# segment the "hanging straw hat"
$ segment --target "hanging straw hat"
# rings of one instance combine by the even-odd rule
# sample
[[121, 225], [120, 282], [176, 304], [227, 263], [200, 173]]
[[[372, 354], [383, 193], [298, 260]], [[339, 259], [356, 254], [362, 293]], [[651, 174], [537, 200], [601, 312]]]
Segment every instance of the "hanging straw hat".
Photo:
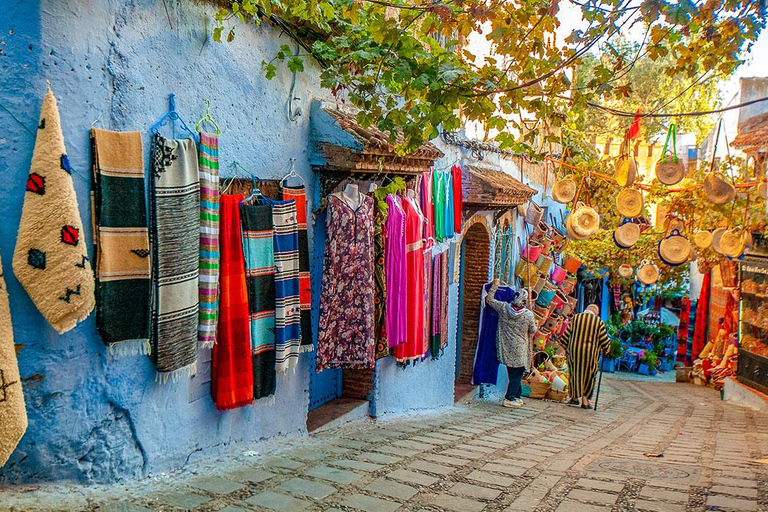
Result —
[[638, 268], [636, 278], [639, 282], [645, 285], [651, 285], [657, 282], [660, 276], [660, 272], [658, 268], [647, 260], [643, 260]]
[[618, 268], [618, 275], [624, 278], [628, 278], [632, 276], [633, 274], [633, 268], [629, 265], [625, 263], [621, 264]]
[[557, 181], [554, 185], [552, 191], [552, 198], [559, 203], [565, 204], [573, 200], [577, 192], [577, 185], [573, 177], [569, 175]]
[[569, 239], [574, 240], [584, 240], [588, 238], [577, 234], [573, 229], [572, 220], [573, 222], [573, 216], [572, 214], [567, 217], [566, 224], [566, 234]]
[[616, 199], [617, 209], [622, 216], [630, 218], [638, 217], [642, 212], [644, 204], [642, 193], [638, 190], [629, 188], [624, 188], [618, 195]]
[[704, 180], [703, 186], [706, 197], [711, 202], [715, 204], [725, 204], [731, 202], [735, 197], [735, 187], [713, 173], [709, 173]]
[[721, 238], [726, 231], [726, 228], [718, 228], [713, 231], [712, 236], [711, 246], [714, 251], [718, 253], [722, 254], [722, 251], [720, 245]]
[[613, 236], [616, 245], [624, 249], [632, 247], [639, 239], [640, 235], [640, 229], [637, 224], [630, 222], [623, 222], [620, 226], [615, 229]]
[[674, 229], [669, 235], [660, 240], [658, 247], [658, 251], [661, 261], [669, 266], [676, 266], [681, 264], [687, 262], [690, 255], [691, 249], [690, 243], [686, 237], [682, 236], [678, 230]]
[[695, 245], [701, 249], [706, 249], [710, 247], [712, 243], [712, 232], [705, 230], [701, 230], [696, 233], [694, 237], [694, 241]]
[[571, 214], [572, 219], [571, 224], [571, 228], [578, 236], [586, 238], [590, 237], [599, 229], [600, 217], [596, 210], [592, 207], [581, 205]]
[[744, 251], [745, 247], [741, 236], [736, 232], [738, 231], [732, 229], [723, 233], [720, 239], [720, 249], [724, 255], [733, 258], [739, 258]]

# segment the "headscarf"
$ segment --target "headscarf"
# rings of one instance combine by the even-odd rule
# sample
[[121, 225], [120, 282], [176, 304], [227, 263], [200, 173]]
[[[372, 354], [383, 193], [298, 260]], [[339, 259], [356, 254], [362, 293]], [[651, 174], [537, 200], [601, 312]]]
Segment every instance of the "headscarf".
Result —
[[511, 302], [511, 305], [516, 308], [521, 308], [527, 306], [528, 293], [526, 289], [521, 288], [514, 292]]
[[594, 315], [598, 316], [599, 314], [599, 307], [595, 304], [590, 304], [584, 311], [584, 312], [593, 314]]

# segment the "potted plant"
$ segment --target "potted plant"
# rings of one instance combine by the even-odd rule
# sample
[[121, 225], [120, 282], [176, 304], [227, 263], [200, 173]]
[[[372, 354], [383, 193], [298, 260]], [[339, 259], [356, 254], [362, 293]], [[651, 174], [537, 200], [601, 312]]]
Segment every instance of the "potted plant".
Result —
[[616, 371], [617, 361], [623, 354], [623, 347], [620, 340], [616, 338], [610, 338], [610, 346], [608, 354], [603, 356], [602, 365], [602, 370], [612, 373]]
[[649, 351], [640, 359], [640, 363], [638, 367], [638, 373], [645, 375], [656, 375], [657, 371], [658, 357], [653, 351]]

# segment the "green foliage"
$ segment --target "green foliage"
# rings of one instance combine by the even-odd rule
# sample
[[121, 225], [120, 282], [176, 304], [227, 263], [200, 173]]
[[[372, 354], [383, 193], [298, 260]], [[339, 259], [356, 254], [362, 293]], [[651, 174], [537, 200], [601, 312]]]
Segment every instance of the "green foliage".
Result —
[[640, 359], [641, 362], [647, 364], [650, 370], [654, 370], [657, 368], [659, 356], [654, 352], [650, 351], [646, 351], [645, 356]]
[[610, 348], [608, 353], [608, 357], [613, 359], [617, 359], [622, 357], [623, 353], [623, 347], [620, 341], [616, 338], [612, 338], [610, 342]]

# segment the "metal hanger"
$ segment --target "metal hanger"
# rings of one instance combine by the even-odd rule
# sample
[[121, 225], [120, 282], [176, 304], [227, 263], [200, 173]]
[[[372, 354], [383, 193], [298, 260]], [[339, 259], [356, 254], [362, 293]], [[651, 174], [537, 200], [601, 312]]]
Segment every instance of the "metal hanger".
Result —
[[[250, 175], [237, 160], [233, 160], [231, 164], [229, 165], [229, 169], [233, 171], [231, 176], [225, 179], [221, 192], [222, 195], [229, 189], [234, 181], [240, 177], [238, 174], [238, 169], [241, 169], [246, 176]], [[229, 181], [227, 184], [227, 179]]]
[[248, 197], [241, 200], [239, 204], [242, 205], [252, 200], [258, 196], [264, 197], [257, 183], [258, 179], [254, 176], [251, 176], [252, 184], [252, 189], [251, 193]]
[[216, 134], [220, 136], [221, 131], [218, 125], [215, 121], [210, 114], [210, 99], [204, 99], [206, 107], [204, 116], [196, 123], [195, 129], [197, 132], [201, 132], [201, 125], [205, 122], [210, 123], [216, 130]]
[[294, 158], [290, 158], [291, 165], [290, 172], [280, 180], [280, 187], [283, 187], [285, 181], [292, 178], [296, 178], [300, 181], [302, 186], [305, 185], [304, 179], [297, 173], [295, 169], [295, 165], [296, 159]]
[[175, 94], [171, 93], [169, 96], [169, 110], [155, 123], [150, 128], [150, 133], [153, 135], [158, 134], [160, 130], [166, 123], [169, 119], [173, 131], [173, 135], [175, 138], [175, 129], [173, 121], [178, 121], [182, 128], [189, 133], [194, 139], [197, 135], [191, 130], [188, 127], [176, 110], [175, 98]]

